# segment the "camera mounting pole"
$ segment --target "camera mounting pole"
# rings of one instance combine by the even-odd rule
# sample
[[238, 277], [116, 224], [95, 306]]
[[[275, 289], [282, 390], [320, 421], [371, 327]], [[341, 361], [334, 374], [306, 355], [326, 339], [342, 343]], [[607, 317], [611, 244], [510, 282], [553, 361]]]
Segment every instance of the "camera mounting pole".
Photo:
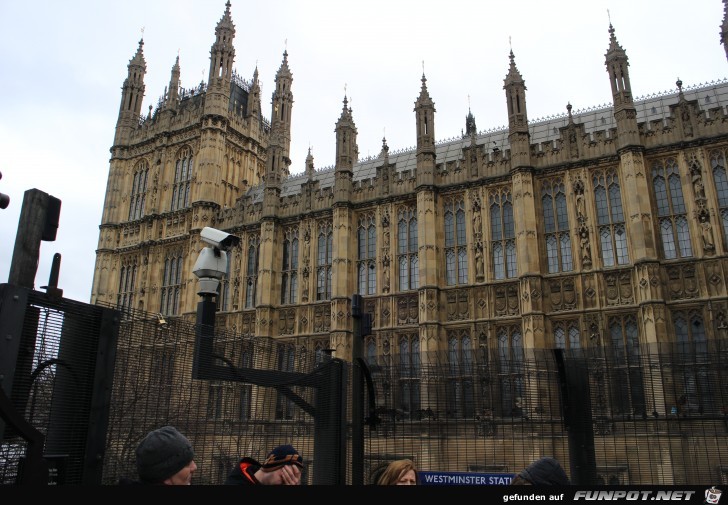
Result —
[[[330, 359], [309, 373], [293, 372], [236, 367], [231, 360], [214, 353], [215, 324], [217, 288], [220, 281], [227, 271], [227, 260], [224, 248], [230, 248], [239, 242], [238, 238], [221, 231], [206, 227], [201, 234], [202, 239], [213, 246], [202, 250], [192, 271], [200, 280], [198, 294], [202, 299], [198, 302], [195, 347], [192, 374], [192, 379], [237, 382], [273, 388], [311, 416], [314, 421], [314, 453], [316, 460], [316, 470], [313, 484], [346, 485], [346, 396], [347, 376], [343, 361], [339, 359]], [[292, 390], [293, 386], [313, 388], [317, 394], [313, 397], [324, 400], [312, 405]], [[217, 241], [221, 248], [212, 245]]]

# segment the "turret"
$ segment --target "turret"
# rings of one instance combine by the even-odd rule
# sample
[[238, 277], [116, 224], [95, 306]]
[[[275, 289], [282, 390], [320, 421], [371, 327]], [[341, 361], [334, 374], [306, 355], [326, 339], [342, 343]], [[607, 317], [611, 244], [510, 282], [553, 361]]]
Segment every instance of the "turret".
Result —
[[135, 54], [128, 64], [128, 75], [124, 82], [122, 89], [122, 95], [117, 123], [116, 134], [114, 143], [117, 144], [121, 142], [121, 138], [125, 129], [132, 128], [137, 125], [139, 120], [145, 88], [144, 81], [144, 76], [146, 72], [146, 64], [143, 53], [143, 39], [141, 39]]
[[352, 111], [349, 107], [346, 95], [343, 101], [343, 107], [341, 115], [336, 124], [336, 153], [335, 174], [334, 203], [349, 203], [353, 177], [353, 166], [358, 160], [357, 130], [352, 115]]
[[230, 89], [235, 52], [233, 44], [235, 33], [235, 27], [231, 19], [230, 6], [230, 0], [226, 4], [226, 9], [215, 30], [216, 38], [210, 50], [210, 63], [207, 94], [205, 106], [205, 112], [223, 116], [227, 114], [230, 97]]
[[619, 44], [616, 38], [614, 29], [611, 22], [609, 26], [610, 40], [610, 45], [606, 55], [605, 63], [609, 75], [614, 107], [614, 114], [617, 125], [617, 146], [618, 150], [631, 146], [639, 145], [639, 138], [636, 115], [636, 110], [634, 105], [629, 76], [629, 62], [625, 51]]
[[172, 68], [169, 86], [166, 94], [165, 109], [173, 109], [177, 106], [179, 99], [180, 76], [179, 55], [178, 55]]
[[436, 111], [432, 100], [429, 94], [426, 83], [426, 79], [424, 72], [421, 79], [421, 89], [420, 94], [415, 103], [417, 148], [416, 146], [417, 170], [416, 178], [418, 187], [423, 185], [431, 187], [434, 183], [434, 176], [436, 159], [435, 142], [435, 132], [434, 115]]
[[530, 136], [528, 128], [528, 121], [526, 101], [526, 90], [525, 81], [516, 66], [514, 52], [511, 50], [509, 55], [510, 63], [509, 70], [504, 80], [504, 89], [506, 93], [507, 108], [509, 125], [509, 141], [511, 148], [511, 170], [531, 166], [530, 157]]

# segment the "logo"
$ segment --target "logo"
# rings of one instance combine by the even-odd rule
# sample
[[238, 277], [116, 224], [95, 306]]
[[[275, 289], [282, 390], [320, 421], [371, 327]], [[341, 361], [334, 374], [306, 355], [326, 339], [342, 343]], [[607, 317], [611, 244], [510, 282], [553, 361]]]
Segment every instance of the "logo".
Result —
[[722, 491], [719, 489], [714, 488], [716, 487], [712, 487], [705, 491], [705, 503], [713, 505], [717, 505], [720, 500]]

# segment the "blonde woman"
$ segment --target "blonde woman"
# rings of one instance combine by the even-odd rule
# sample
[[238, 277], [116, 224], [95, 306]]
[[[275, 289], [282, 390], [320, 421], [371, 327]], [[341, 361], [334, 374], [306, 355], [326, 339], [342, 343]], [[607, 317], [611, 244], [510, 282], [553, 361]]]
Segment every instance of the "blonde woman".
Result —
[[391, 462], [382, 473], [377, 481], [377, 485], [418, 485], [418, 472], [413, 462], [408, 459], [400, 459]]

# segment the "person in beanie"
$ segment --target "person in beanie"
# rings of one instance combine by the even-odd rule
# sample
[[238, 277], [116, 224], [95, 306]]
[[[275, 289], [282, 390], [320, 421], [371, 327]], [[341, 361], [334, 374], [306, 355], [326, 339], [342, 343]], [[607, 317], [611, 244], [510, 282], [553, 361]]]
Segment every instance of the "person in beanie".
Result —
[[570, 485], [570, 481], [560, 463], [555, 459], [551, 457], [542, 457], [530, 464], [511, 480], [511, 485]]
[[139, 481], [135, 482], [123, 479], [122, 483], [128, 484], [171, 485], [190, 485], [192, 477], [197, 468], [194, 459], [194, 452], [190, 441], [175, 428], [171, 426], [164, 426], [147, 434], [139, 444], [136, 450], [136, 462]]
[[229, 474], [224, 484], [229, 485], [299, 485], [301, 481], [301, 472], [303, 468], [303, 458], [293, 446], [289, 444], [279, 446], [273, 449], [262, 464], [252, 458], [246, 457], [242, 458]]

